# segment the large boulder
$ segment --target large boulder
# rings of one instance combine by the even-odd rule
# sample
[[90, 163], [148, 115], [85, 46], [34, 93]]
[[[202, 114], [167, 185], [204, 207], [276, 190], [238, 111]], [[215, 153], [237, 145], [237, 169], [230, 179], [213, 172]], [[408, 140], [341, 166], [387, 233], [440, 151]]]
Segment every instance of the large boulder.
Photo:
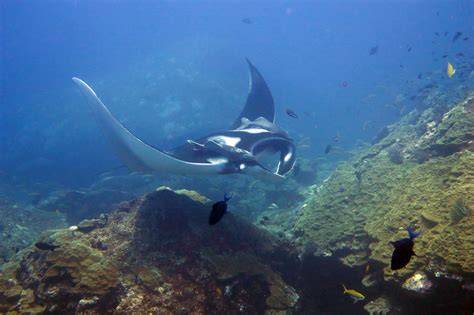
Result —
[[137, 199], [122, 203], [108, 216], [103, 216], [94, 222], [101, 224], [81, 224], [94, 227], [81, 233], [80, 225], [69, 229], [48, 231], [40, 239], [42, 249], [33, 246], [19, 252], [0, 275], [0, 312], [75, 314], [79, 312], [100, 313], [116, 312], [120, 313], [147, 312], [168, 314], [187, 313], [274, 313], [290, 311], [296, 307], [299, 297], [293, 286], [289, 284], [288, 266], [298, 260], [291, 250], [268, 233], [257, 228], [247, 221], [229, 213], [217, 226], [209, 226], [207, 222], [210, 206], [206, 199], [195, 192], [183, 191], [179, 193], [164, 188]]

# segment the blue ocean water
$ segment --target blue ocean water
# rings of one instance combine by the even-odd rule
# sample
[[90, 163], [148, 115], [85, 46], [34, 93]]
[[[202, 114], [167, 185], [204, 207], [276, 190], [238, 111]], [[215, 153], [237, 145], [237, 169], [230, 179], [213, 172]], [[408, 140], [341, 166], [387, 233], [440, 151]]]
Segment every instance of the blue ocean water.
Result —
[[[235, 200], [248, 198], [236, 212], [256, 221], [262, 207], [279, 208], [285, 201], [297, 217], [305, 199], [288, 189], [283, 193], [277, 189], [267, 192], [265, 198], [259, 195], [239, 196], [239, 190], [255, 184], [250, 179], [177, 177], [159, 174], [152, 175], [129, 174], [104, 137], [83, 97], [71, 79], [76, 76], [87, 82], [119, 121], [144, 142], [167, 151], [199, 136], [228, 128], [238, 116], [245, 103], [249, 87], [247, 57], [263, 75], [274, 96], [277, 124], [287, 131], [296, 144], [298, 159], [304, 160], [303, 166], [319, 174], [303, 180], [302, 187], [323, 182], [341, 162], [349, 159], [354, 149], [370, 145], [373, 138], [386, 126], [397, 122], [412, 110], [425, 105], [420, 101], [423, 88], [434, 86], [445, 94], [443, 99], [448, 105], [463, 97], [474, 87], [474, 2], [470, 0], [448, 1], [429, 0], [403, 1], [348, 0], [328, 1], [163, 1], [87, 0], [41, 1], [5, 0], [0, 2], [0, 200], [6, 198], [26, 207], [45, 201], [51, 204], [58, 191], [79, 195], [86, 191], [115, 189], [107, 205], [145, 193], [163, 184], [178, 188], [196, 189], [211, 198], [222, 198], [224, 192], [237, 192]], [[84, 205], [84, 213], [65, 215], [61, 222], [66, 226], [100, 213], [87, 210], [90, 205]], [[452, 63], [458, 72], [451, 78], [445, 74], [448, 62]], [[8, 254], [14, 253], [16, 245], [9, 245]], [[34, 240], [25, 237], [23, 248]], [[343, 270], [344, 275], [353, 276], [349, 270]], [[38, 226], [34, 233], [40, 233], [43, 227]], [[288, 115], [288, 110], [296, 114], [296, 118]], [[339, 194], [348, 188], [341, 185]]]
[[[445, 71], [446, 61], [441, 55], [449, 54], [449, 59], [456, 64], [463, 57], [454, 57], [454, 53], [463, 52], [466, 58], [472, 58], [473, 49], [472, 40], [452, 42], [453, 33], [460, 30], [467, 36], [472, 33], [474, 8], [471, 1], [270, 1], [129, 1], [1, 1], [1, 149], [0, 164], [2, 171], [25, 179], [46, 178], [69, 184], [85, 183], [95, 174], [117, 164], [94, 124], [83, 101], [71, 81], [71, 76], [77, 76], [91, 83], [114, 113], [130, 128], [150, 143], [162, 146], [172, 145], [190, 134], [224, 127], [234, 120], [244, 103], [248, 84], [245, 56], [253, 61], [264, 75], [275, 97], [278, 122], [296, 137], [308, 137], [314, 154], [321, 152], [336, 134], [340, 134], [340, 145], [349, 150], [358, 139], [369, 140], [380, 128], [398, 118], [397, 110], [383, 106], [400, 94], [409, 94], [431, 81], [415, 79], [419, 73]], [[166, 97], [174, 99], [180, 106], [171, 113], [158, 106]], [[302, 117], [294, 121], [283, 113], [288, 106]], [[436, 80], [450, 88], [457, 82], [440, 75]], [[368, 49], [378, 45], [378, 52], [371, 56]], [[188, 125], [201, 118], [206, 124]], [[180, 128], [170, 127], [170, 120]], [[248, 18], [250, 25], [241, 21]], [[360, 129], [366, 121], [366, 130]], [[200, 104], [192, 107], [193, 100]]]

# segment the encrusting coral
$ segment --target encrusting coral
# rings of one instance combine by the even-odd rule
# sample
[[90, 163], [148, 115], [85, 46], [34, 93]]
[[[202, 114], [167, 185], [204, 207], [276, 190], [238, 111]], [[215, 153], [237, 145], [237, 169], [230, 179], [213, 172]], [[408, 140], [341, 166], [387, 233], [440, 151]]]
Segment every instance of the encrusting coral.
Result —
[[161, 189], [134, 200], [122, 203], [109, 216], [83, 223], [89, 229], [81, 232], [78, 227], [45, 232], [39, 241], [56, 246], [55, 250], [43, 250], [32, 246], [16, 254], [0, 274], [0, 313], [54, 313], [69, 314], [85, 312], [100, 314], [108, 312], [127, 313], [136, 312], [169, 313], [222, 313], [226, 312], [273, 313], [295, 309], [299, 297], [297, 292], [276, 270], [294, 261], [296, 256], [291, 250], [268, 233], [259, 229], [246, 220], [230, 214], [218, 225], [210, 227], [207, 222], [209, 206], [206, 198], [194, 192], [183, 190], [178, 193], [166, 188]]
[[[439, 271], [458, 274], [474, 273], [474, 261], [469, 253], [474, 253], [474, 217], [470, 214], [474, 204], [474, 113], [466, 108], [466, 104], [472, 104], [474, 97], [471, 93], [467, 98], [446, 111], [438, 120], [432, 120], [433, 108], [429, 109], [417, 116], [409, 115], [387, 129], [391, 131], [372, 146], [358, 151], [351, 160], [339, 166], [332, 176], [313, 192], [295, 225], [295, 230], [299, 231], [297, 241], [303, 248], [307, 242], [315, 243], [315, 253], [320, 256], [335, 252], [345, 264], [353, 266], [372, 264], [388, 267], [393, 248], [390, 242], [407, 236], [406, 228], [411, 227], [424, 230], [415, 243], [415, 251], [417, 255], [406, 268], [396, 272], [383, 268], [385, 280], [403, 279], [417, 271]], [[429, 126], [420, 133], [419, 125]], [[417, 159], [421, 152], [426, 157], [421, 160]], [[345, 188], [342, 192], [341, 185]]]

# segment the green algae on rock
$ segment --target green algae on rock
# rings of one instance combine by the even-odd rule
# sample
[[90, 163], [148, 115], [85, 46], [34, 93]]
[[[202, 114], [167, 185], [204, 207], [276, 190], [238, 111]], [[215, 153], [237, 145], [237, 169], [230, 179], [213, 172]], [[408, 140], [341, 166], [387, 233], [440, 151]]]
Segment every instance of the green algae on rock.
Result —
[[[417, 271], [434, 270], [448, 270], [458, 273], [474, 273], [474, 261], [469, 253], [474, 253], [474, 217], [466, 216], [455, 225], [451, 224], [450, 211], [458, 198], [465, 200], [465, 207], [472, 208], [474, 201], [474, 113], [466, 109], [465, 104], [474, 98], [472, 93], [463, 101], [449, 109], [438, 120], [433, 118], [433, 109], [429, 109], [417, 116], [408, 115], [398, 123], [388, 127], [389, 134], [371, 147], [357, 151], [351, 160], [343, 164], [314, 192], [314, 196], [308, 199], [295, 225], [295, 229], [301, 231], [297, 240], [302, 247], [309, 242], [314, 243], [317, 255], [323, 256], [335, 252], [345, 264], [355, 266], [370, 262], [388, 266], [392, 249], [390, 242], [406, 236], [406, 228], [410, 226], [424, 229], [423, 233], [415, 243], [415, 251], [417, 255], [406, 268], [398, 272], [391, 272], [388, 267], [383, 269], [386, 281], [403, 278]], [[342, 183], [346, 191], [337, 193]], [[396, 144], [396, 152], [389, 151]], [[423, 124], [428, 128], [419, 129]], [[402, 157], [403, 164], [398, 163]]]

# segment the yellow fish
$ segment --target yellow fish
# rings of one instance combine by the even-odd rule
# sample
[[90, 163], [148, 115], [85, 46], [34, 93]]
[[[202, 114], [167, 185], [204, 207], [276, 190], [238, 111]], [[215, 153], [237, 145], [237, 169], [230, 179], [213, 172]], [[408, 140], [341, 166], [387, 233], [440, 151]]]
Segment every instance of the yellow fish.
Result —
[[343, 283], [342, 285], [344, 289], [344, 294], [347, 294], [353, 299], [354, 303], [361, 301], [365, 299], [365, 296], [359, 292], [355, 290], [351, 289], [347, 289]]
[[454, 74], [455, 74], [456, 70], [450, 62], [448, 62], [447, 70], [447, 74], [450, 79]]

